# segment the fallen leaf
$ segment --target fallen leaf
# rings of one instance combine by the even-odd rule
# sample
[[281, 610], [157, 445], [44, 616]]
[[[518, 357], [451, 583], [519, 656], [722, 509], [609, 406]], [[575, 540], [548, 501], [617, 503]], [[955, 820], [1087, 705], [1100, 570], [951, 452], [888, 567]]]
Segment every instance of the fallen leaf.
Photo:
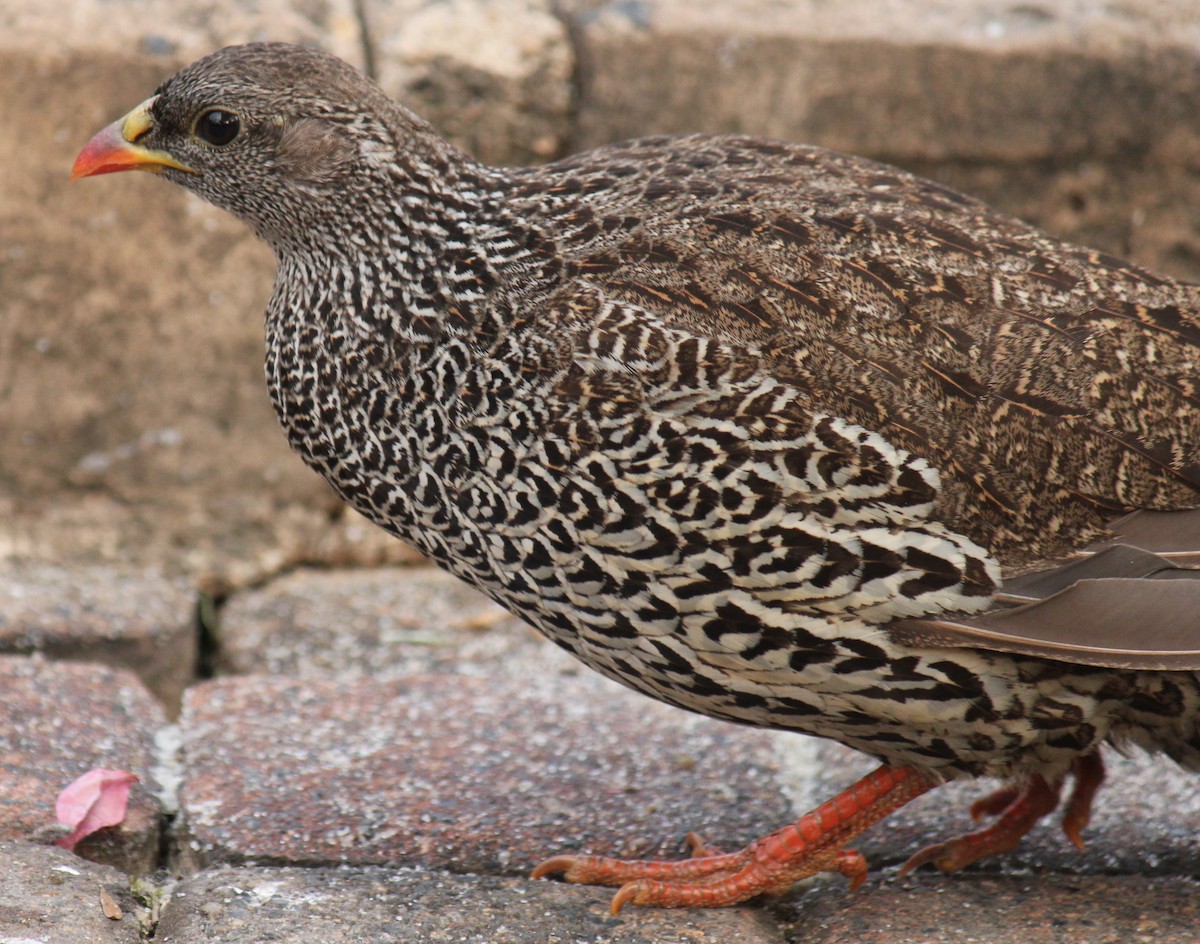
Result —
[[101, 905], [104, 915], [111, 920], [120, 920], [123, 916], [123, 912], [119, 905], [103, 887], [99, 887], [99, 893]]
[[72, 851], [81, 839], [100, 829], [122, 823], [126, 814], [130, 789], [140, 778], [128, 771], [98, 768], [87, 772], [63, 789], [56, 801], [56, 814], [60, 823], [72, 829], [71, 834], [56, 841], [57, 845]]

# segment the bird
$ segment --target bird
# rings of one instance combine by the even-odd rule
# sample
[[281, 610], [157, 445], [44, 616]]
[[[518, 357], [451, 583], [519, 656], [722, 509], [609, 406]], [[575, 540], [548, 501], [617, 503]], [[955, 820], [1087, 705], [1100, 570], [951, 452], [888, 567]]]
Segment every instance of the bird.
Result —
[[527, 167], [490, 167], [459, 150], [351, 65], [311, 47], [258, 43], [222, 48], [184, 68], [80, 151], [71, 177], [148, 169], [240, 218], [275, 251], [278, 270], [265, 316], [265, 373], [272, 403], [292, 448], [352, 507], [486, 594], [602, 675], [670, 705], [735, 723], [831, 738], [876, 758], [878, 769], [796, 821], [730, 854], [689, 833], [693, 856], [676, 862], [553, 855], [532, 874], [618, 888], [611, 906], [726, 907], [828, 871], [861, 885], [869, 867], [852, 840], [899, 807], [946, 781], [986, 777], [1002, 783], [972, 807], [984, 826], [916, 852], [901, 872], [929, 863], [948, 872], [1012, 847], [1065, 797], [1062, 829], [1079, 846], [1104, 772], [1101, 745], [1146, 749], [1200, 770], [1200, 390], [1200, 288], [1057, 239], [958, 192], [895, 167], [809, 145], [738, 135], [650, 136]]

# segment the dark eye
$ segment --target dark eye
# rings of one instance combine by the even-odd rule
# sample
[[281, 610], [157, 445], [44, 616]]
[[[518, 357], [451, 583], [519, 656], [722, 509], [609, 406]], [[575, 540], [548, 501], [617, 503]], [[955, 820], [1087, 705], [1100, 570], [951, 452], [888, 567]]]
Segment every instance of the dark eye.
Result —
[[237, 116], [231, 112], [222, 109], [214, 108], [206, 111], [197, 119], [195, 127], [195, 134], [207, 143], [217, 146], [223, 146], [232, 142], [238, 134], [240, 129], [240, 122]]

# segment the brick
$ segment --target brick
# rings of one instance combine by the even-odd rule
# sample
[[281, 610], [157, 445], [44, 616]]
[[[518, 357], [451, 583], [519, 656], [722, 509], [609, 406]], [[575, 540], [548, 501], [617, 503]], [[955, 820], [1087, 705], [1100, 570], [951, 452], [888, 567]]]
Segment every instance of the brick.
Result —
[[[114, 868], [85, 861], [61, 849], [0, 840], [0, 941], [13, 944], [135, 944], [143, 939], [141, 921], [146, 910], [130, 893], [130, 881]], [[121, 917], [115, 919], [105, 916], [101, 892], [120, 909]]]
[[[258, 589], [235, 594], [220, 612], [220, 673], [263, 673], [277, 676], [350, 678], [365, 674], [380, 678], [394, 678], [434, 671], [486, 676], [512, 657], [540, 652], [546, 644], [537, 632], [449, 573], [428, 566], [363, 570], [297, 570]], [[575, 667], [564, 657], [563, 670]]]
[[204, 0], [185, 8], [168, 0], [131, 0], [116, 15], [109, 4], [85, 0], [63, 9], [30, 0], [15, 0], [0, 8], [0, 120], [21, 132], [0, 139], [8, 183], [0, 196], [6, 323], [12, 326], [0, 351], [6, 421], [0, 429], [0, 473], [14, 506], [0, 532], [27, 554], [53, 560], [180, 562], [189, 570], [237, 566], [227, 560], [257, 557], [263, 547], [295, 544], [336, 505], [323, 485], [290, 454], [275, 421], [262, 381], [262, 316], [274, 272], [272, 254], [235, 221], [164, 182], [130, 174], [67, 185], [72, 158], [94, 132], [135, 106], [180, 66], [223, 44], [257, 38], [320, 42], [352, 60], [362, 47], [351, 0], [317, 4]]
[[768, 735], [695, 716], [651, 702], [591, 673], [576, 676], [564, 656], [544, 646], [542, 656], [505, 659], [488, 678], [439, 673], [392, 680], [325, 681], [246, 676], [199, 684], [188, 691], [182, 716], [184, 781], [180, 800], [187, 832], [181, 843], [189, 869], [216, 863], [391, 863], [492, 873], [524, 873], [541, 859], [559, 852], [678, 857], [685, 854], [681, 835], [692, 828], [732, 850], [787, 817], [787, 803], [777, 785]]
[[156, 868], [159, 842], [159, 805], [153, 794], [156, 789], [154, 735], [165, 721], [161, 708], [131, 672], [93, 664], [49, 663], [37, 657], [0, 656], [0, 690], [3, 694], [0, 727], [0, 839], [22, 839], [42, 835], [55, 826], [55, 802], [59, 791], [88, 770], [97, 767], [128, 769], [142, 779], [132, 790], [125, 822], [88, 836], [75, 848], [81, 857], [109, 864], [133, 874], [145, 874]]
[[789, 939], [806, 944], [957, 944], [966, 940], [995, 944], [1193, 944], [1200, 921], [1199, 882], [1186, 877], [1024, 875], [1003, 877], [961, 874], [953, 877], [931, 876], [888, 885], [869, 884], [855, 894], [820, 882], [799, 898]]
[[853, 0], [833, 7], [810, 3], [782, 4], [753, 0], [700, 6], [681, 0], [610, 4], [567, 2], [579, 35], [582, 142], [588, 143], [645, 131], [744, 130], [900, 158], [1029, 160], [1121, 156], [1129, 147], [1152, 148], [1159, 143], [1190, 154], [1178, 125], [1199, 80], [1183, 64], [1195, 61], [1200, 22], [1186, 0], [1143, 3], [1137, 12], [1078, 3], [1002, 9], [983, 3], [941, 3], [921, 12], [881, 0]]
[[108, 566], [64, 566], [34, 560], [0, 566], [0, 653], [25, 654], [36, 652], [48, 657], [101, 663], [131, 669], [164, 705], [175, 707], [194, 672], [197, 653], [195, 618], [196, 594], [180, 578], [169, 578], [155, 569]]
[[324, 944], [357, 944], [363, 940], [391, 944], [425, 944], [432, 941], [519, 944], [566, 942], [586, 944], [784, 944], [780, 929], [756, 909], [740, 908], [710, 911], [656, 911], [631, 908], [615, 918], [608, 914], [609, 891], [498, 877], [462, 876], [408, 869], [353, 868], [336, 870], [284, 868], [213, 869], [175, 885], [154, 939], [169, 944], [255, 944], [262, 941], [320, 941]]
[[453, 142], [485, 162], [503, 164], [534, 162], [556, 156], [563, 150], [570, 131], [574, 58], [566, 27], [548, 0], [461, 0], [432, 4], [418, 0], [367, 0], [364, 8], [376, 77], [387, 92], [410, 106]]

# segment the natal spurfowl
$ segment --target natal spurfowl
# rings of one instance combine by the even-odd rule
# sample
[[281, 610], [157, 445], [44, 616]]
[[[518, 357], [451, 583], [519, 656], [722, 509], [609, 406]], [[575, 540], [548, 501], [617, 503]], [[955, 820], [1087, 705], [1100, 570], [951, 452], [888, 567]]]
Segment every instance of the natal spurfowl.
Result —
[[[559, 856], [536, 872], [623, 886], [613, 904], [726, 905], [826, 869], [861, 880], [867, 865], [844, 844], [881, 817], [945, 779], [988, 775], [1010, 784], [976, 806], [994, 825], [913, 857], [951, 869], [1011, 845], [1056, 803], [1066, 775], [1076, 776], [1063, 826], [1077, 842], [1102, 772], [1098, 751], [1104, 741], [1138, 745], [1200, 769], [1200, 580], [1179, 563], [1200, 547], [1200, 502], [1200, 290], [1093, 251], [1065, 244], [952, 191], [894, 168], [816, 148], [739, 136], [648, 137], [531, 168], [485, 167], [453, 147], [348, 65], [310, 48], [262, 43], [223, 49], [186, 68], [85, 147], [73, 175], [151, 169], [239, 216], [273, 247], [280, 265], [266, 319], [266, 373], [275, 408], [293, 446], [352, 506], [486, 593], [601, 673], [666, 702], [722, 719], [830, 737], [875, 756], [884, 766], [832, 802], [740, 853], [665, 864]], [[1116, 538], [1104, 522], [1135, 511]]]

